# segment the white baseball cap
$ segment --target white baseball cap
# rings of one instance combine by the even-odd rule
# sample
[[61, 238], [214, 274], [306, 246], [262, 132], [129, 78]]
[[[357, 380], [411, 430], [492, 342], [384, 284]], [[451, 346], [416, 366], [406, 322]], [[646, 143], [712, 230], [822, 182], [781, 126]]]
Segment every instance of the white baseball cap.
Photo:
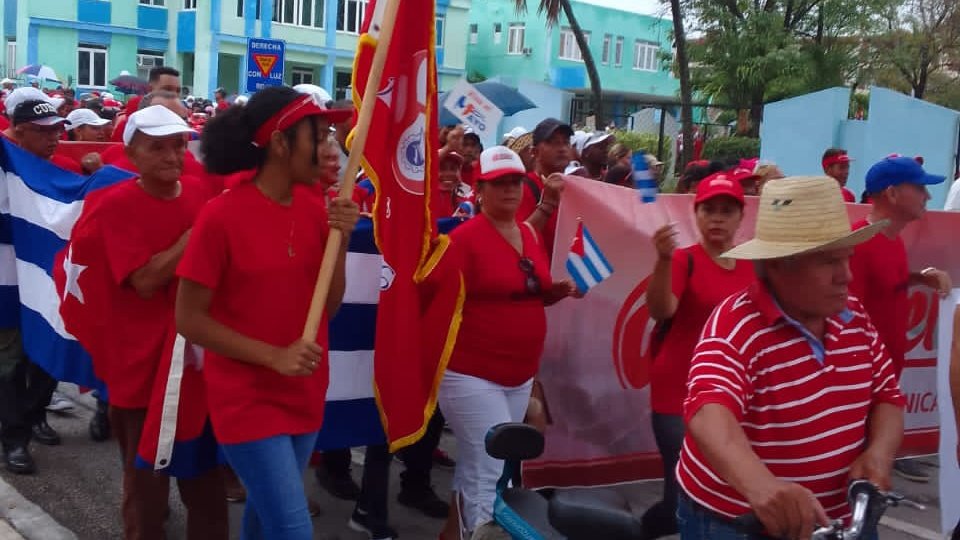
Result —
[[478, 181], [491, 181], [506, 175], [518, 174], [522, 175], [526, 175], [526, 169], [520, 157], [512, 150], [504, 146], [494, 146], [483, 151], [480, 156], [480, 174], [477, 178]]
[[110, 121], [99, 116], [92, 110], [84, 108], [80, 108], [72, 111], [66, 117], [70, 123], [66, 128], [68, 131], [84, 125], [89, 125], [99, 127], [109, 124]]
[[165, 106], [161, 105], [152, 105], [129, 115], [123, 134], [124, 145], [129, 145], [138, 130], [150, 136], [160, 137], [178, 134], [194, 133], [195, 131], [188, 126], [185, 121]]
[[323, 105], [332, 100], [331, 95], [323, 88], [314, 84], [304, 83], [293, 86], [293, 89], [301, 93], [314, 95], [318, 103]]
[[504, 134], [504, 138], [511, 138], [515, 139], [520, 137], [530, 132], [526, 128], [519, 126], [514, 128], [508, 132]]
[[4, 101], [7, 116], [12, 119], [14, 112], [18, 105], [26, 101], [33, 101], [38, 100], [53, 104], [51, 98], [46, 94], [37, 88], [30, 86], [16, 88], [10, 93]]
[[582, 153], [588, 147], [606, 140], [612, 136], [610, 133], [602, 132], [595, 132], [591, 134], [587, 134], [574, 143], [577, 148], [578, 153]]

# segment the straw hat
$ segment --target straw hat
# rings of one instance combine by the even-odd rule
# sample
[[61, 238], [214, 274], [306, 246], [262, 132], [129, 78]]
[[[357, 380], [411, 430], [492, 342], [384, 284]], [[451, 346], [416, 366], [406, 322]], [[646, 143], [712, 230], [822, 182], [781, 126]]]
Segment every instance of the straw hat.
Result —
[[886, 220], [852, 231], [839, 185], [834, 179], [827, 177], [788, 177], [767, 182], [760, 197], [755, 238], [730, 250], [723, 256], [737, 259], [758, 260], [782, 258], [805, 253], [852, 247], [868, 240], [888, 224]]
[[533, 135], [530, 131], [517, 137], [505, 145], [515, 152], [519, 153], [528, 147], [532, 145], [533, 141]]

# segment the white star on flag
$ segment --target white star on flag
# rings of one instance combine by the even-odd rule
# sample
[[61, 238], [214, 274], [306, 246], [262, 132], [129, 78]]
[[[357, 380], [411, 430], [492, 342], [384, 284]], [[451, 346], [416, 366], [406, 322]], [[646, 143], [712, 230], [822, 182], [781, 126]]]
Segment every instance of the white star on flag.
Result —
[[87, 269], [87, 266], [73, 263], [72, 258], [72, 246], [68, 251], [67, 255], [64, 259], [63, 266], [65, 273], [65, 283], [62, 301], [66, 301], [68, 295], [71, 294], [76, 297], [82, 305], [84, 302], [83, 294], [78, 282], [80, 276], [83, 271]]

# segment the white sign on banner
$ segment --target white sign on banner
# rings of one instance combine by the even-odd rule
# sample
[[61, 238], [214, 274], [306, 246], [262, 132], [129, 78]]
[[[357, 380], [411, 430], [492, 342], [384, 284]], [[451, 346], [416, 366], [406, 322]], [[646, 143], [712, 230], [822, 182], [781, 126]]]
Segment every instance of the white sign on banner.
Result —
[[503, 117], [503, 112], [472, 85], [462, 78], [449, 92], [444, 102], [443, 106], [470, 128], [483, 140], [489, 137], [496, 138], [495, 133]]

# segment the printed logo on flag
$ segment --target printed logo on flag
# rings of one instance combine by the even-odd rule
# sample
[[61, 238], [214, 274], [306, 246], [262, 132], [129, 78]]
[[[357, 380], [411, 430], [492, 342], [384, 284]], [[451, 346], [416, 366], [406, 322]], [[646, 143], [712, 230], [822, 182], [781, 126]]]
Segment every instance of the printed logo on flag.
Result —
[[589, 233], [585, 225], [580, 221], [577, 232], [569, 252], [566, 267], [581, 294], [585, 294], [592, 288], [612, 275], [613, 269]]
[[394, 167], [399, 184], [406, 192], [422, 196], [425, 192], [424, 184], [426, 167], [426, 122], [427, 76], [428, 67], [426, 51], [419, 51], [414, 57], [415, 72], [401, 78], [398, 85], [407, 87], [399, 93], [400, 99], [407, 98], [405, 103], [394, 100], [393, 107], [395, 114], [405, 114], [397, 123], [401, 125], [407, 124], [401, 135], [394, 159]]

